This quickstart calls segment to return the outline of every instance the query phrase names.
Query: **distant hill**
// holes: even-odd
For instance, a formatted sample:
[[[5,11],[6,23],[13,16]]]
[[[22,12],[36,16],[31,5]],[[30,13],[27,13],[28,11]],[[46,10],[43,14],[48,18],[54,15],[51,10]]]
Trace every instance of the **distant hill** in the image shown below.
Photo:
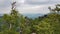
[[[3,14],[0,14],[0,18],[2,18]]]
[[[3,14],[0,14],[1,17]]]
[[[40,16],[44,16],[44,14],[22,14],[23,16],[27,16],[29,18],[36,18]],[[0,19],[3,15],[4,14],[0,14]]]
[[[31,18],[37,18],[39,16],[43,16],[45,14],[23,14],[23,15],[28,17]]]

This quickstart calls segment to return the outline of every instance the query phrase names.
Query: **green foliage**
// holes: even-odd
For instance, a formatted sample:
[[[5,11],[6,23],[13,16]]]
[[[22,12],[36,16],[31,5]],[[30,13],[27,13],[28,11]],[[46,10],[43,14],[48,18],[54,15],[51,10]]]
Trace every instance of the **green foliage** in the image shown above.
[[[0,34],[19,34],[19,32],[18,32],[7,30],[0,32]]]

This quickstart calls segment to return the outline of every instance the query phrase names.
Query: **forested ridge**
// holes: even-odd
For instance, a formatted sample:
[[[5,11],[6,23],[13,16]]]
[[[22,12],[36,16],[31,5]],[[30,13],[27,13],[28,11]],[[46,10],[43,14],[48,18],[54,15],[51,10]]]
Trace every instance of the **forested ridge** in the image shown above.
[[[5,14],[1,17],[0,18],[0,34],[60,34],[60,7],[59,9],[60,5],[60,4],[57,4],[55,8],[53,9],[50,7],[47,8],[50,10],[50,13],[43,16],[40,16],[34,19],[30,18],[29,18],[26,16],[24,16],[17,11],[19,10],[16,10],[15,3],[17,2],[14,2],[10,5],[12,5],[11,12],[10,14]]]

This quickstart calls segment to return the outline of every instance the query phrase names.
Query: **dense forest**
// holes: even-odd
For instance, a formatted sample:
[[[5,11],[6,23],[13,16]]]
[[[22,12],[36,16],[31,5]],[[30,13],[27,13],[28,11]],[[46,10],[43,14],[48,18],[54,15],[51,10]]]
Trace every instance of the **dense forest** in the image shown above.
[[[59,9],[60,5],[58,3],[54,9],[53,9],[50,7],[47,8],[50,10],[50,13],[43,16],[40,16],[34,19],[30,18],[29,18],[26,16],[24,16],[17,11],[15,5],[16,2],[14,2],[10,5],[12,5],[11,12],[10,14],[5,14],[1,17],[0,18],[0,34],[60,34],[60,7]]]

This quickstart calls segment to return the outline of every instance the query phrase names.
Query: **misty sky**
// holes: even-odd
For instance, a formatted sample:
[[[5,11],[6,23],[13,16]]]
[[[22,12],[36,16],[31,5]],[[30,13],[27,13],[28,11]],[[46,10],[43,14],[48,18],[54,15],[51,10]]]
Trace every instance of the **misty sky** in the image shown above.
[[[55,6],[53,5],[60,4],[60,0],[0,0],[0,14],[6,13],[10,13],[11,7],[11,3],[15,1],[17,2],[16,5],[18,11],[23,14],[38,14],[36,13],[44,14],[49,13],[48,7],[50,6],[53,7]]]

